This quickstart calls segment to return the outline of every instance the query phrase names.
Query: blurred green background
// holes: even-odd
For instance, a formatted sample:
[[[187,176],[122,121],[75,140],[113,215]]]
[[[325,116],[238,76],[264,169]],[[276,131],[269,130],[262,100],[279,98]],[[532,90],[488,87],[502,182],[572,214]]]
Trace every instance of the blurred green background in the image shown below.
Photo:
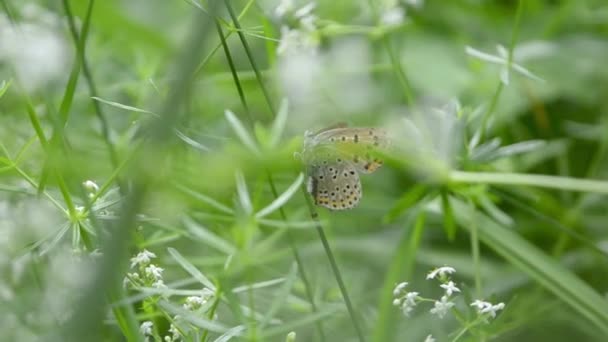
[[[0,307],[1,340],[291,341],[288,332],[295,332],[295,341],[430,341],[429,334],[437,341],[604,341],[608,335],[608,159],[608,3],[602,0],[508,1],[457,0],[215,1],[183,0],[26,1],[0,0]],[[382,127],[391,135],[391,150],[381,152],[387,164],[375,173],[361,176],[364,196],[356,209],[336,212],[313,206],[306,192],[306,167],[298,157],[305,131],[317,131],[340,121],[352,127]],[[450,297],[455,305],[443,319],[429,311],[444,293],[437,280],[425,280],[429,270],[446,265],[457,269],[451,279],[461,292]],[[422,297],[408,318],[394,302],[393,288],[403,280]],[[506,305],[495,317],[480,316],[470,304],[475,298]]]

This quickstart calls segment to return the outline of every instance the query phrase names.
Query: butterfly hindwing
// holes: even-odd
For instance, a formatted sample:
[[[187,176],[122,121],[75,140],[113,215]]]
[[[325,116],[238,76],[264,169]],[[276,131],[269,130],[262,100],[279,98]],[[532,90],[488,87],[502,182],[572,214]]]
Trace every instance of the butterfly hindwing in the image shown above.
[[[308,190],[312,195],[316,204],[334,210],[341,210],[353,208],[357,205],[362,195],[361,183],[355,167],[350,163],[340,158],[341,161],[334,160],[330,162],[311,165],[308,170]]]

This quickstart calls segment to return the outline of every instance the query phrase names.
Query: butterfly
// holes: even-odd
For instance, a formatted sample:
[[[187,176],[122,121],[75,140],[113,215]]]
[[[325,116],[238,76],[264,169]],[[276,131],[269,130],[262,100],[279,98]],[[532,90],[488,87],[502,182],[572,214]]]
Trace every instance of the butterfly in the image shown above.
[[[387,135],[384,130],[376,128],[350,128],[342,124],[327,128],[315,133],[307,131],[304,138],[304,148],[301,154],[302,160],[307,168],[307,190],[313,197],[316,204],[332,210],[342,210],[354,208],[359,202],[362,196],[362,186],[358,173],[372,173],[382,166],[383,162],[374,156],[373,151],[387,147],[388,143]]]

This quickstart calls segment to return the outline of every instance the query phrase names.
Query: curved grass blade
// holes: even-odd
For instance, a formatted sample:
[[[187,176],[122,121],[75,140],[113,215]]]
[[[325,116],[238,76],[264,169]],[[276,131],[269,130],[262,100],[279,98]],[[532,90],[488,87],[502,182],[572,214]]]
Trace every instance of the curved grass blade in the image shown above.
[[[270,204],[264,208],[259,211],[255,216],[257,218],[262,218],[268,215],[284,205],[298,190],[304,179],[304,174],[300,173],[295,181],[289,186],[287,190],[280,195]]]
[[[214,292],[216,291],[215,285],[193,265],[185,258],[174,248],[168,248],[168,251],[171,255],[178,263],[181,267],[196,279],[202,284]]]

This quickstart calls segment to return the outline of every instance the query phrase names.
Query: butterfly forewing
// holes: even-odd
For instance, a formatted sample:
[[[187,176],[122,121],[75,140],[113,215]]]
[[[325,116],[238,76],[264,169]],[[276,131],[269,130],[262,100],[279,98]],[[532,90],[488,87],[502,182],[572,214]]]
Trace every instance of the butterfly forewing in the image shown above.
[[[388,147],[388,139],[385,131],[377,128],[338,128],[320,132],[314,136],[314,141],[313,148],[321,157],[334,154],[340,155],[346,160],[352,163],[358,172],[367,173],[372,173],[382,166],[383,162],[374,155],[374,151],[380,150]]]

